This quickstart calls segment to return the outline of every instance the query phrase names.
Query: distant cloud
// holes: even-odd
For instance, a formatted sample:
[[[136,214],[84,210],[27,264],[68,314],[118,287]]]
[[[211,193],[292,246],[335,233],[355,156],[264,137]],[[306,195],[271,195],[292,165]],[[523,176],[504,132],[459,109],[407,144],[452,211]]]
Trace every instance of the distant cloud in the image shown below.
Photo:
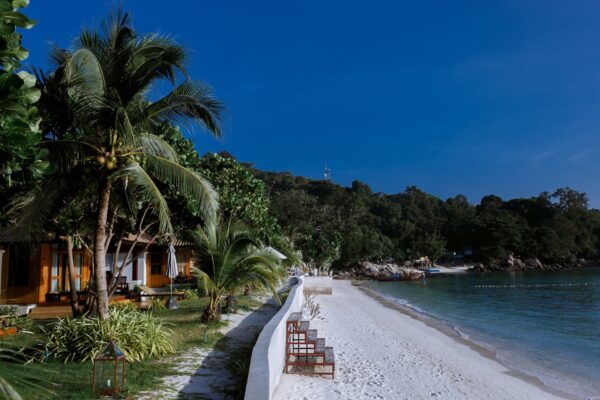
[[[538,167],[542,166],[545,162],[547,160],[551,158],[557,154],[557,150],[555,149],[547,149],[539,153],[531,155],[530,160],[530,164],[534,167]]]
[[[581,150],[575,152],[568,157],[569,161],[576,163],[585,161],[589,158],[588,157],[597,152],[597,147],[588,147]]]

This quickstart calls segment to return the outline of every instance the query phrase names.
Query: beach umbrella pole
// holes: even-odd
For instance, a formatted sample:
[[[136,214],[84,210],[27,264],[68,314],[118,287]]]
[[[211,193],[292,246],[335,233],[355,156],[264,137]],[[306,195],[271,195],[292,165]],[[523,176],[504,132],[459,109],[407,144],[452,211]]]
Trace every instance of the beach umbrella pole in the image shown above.
[[[176,300],[173,296],[173,280],[176,275],[177,277],[177,264],[175,256],[175,250],[172,244],[169,244],[168,258],[167,265],[167,275],[170,280],[170,294],[169,298],[167,302],[167,309],[177,309],[177,304]]]

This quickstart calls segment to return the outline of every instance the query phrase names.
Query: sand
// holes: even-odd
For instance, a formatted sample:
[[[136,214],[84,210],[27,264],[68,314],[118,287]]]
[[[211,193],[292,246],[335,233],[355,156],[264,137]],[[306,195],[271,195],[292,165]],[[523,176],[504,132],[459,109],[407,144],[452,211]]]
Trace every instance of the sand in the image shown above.
[[[311,400],[322,399],[394,399],[416,400],[420,399],[529,400],[540,399],[547,400],[563,398],[560,393],[552,392],[535,380],[511,371],[493,358],[493,352],[489,354],[464,340],[445,333],[427,322],[399,310],[396,306],[376,298],[347,281],[335,281],[332,296],[322,295],[316,298],[321,306],[321,314],[310,323],[336,352],[336,380],[323,378],[284,374],[274,396],[275,400],[303,399]]]

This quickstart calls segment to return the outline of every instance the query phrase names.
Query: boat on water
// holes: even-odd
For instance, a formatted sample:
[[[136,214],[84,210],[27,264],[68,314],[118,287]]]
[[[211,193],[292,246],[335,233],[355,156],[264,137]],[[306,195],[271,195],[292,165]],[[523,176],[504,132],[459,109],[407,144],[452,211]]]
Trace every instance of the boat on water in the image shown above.
[[[414,270],[414,269],[406,273],[394,273],[387,276],[382,276],[377,278],[376,280],[381,281],[399,281],[416,280],[420,280],[424,276],[425,272],[420,270]]]
[[[434,275],[442,274],[442,272],[440,269],[430,268],[428,269],[423,270],[427,276]]]

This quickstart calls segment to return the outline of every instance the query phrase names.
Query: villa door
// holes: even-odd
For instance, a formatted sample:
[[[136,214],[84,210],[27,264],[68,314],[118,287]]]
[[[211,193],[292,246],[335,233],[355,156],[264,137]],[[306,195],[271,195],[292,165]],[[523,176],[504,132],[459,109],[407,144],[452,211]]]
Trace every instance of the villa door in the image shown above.
[[[166,284],[165,271],[165,254],[162,252],[150,252],[149,255],[149,265],[147,277],[147,282],[148,286],[153,287],[160,287]]]

